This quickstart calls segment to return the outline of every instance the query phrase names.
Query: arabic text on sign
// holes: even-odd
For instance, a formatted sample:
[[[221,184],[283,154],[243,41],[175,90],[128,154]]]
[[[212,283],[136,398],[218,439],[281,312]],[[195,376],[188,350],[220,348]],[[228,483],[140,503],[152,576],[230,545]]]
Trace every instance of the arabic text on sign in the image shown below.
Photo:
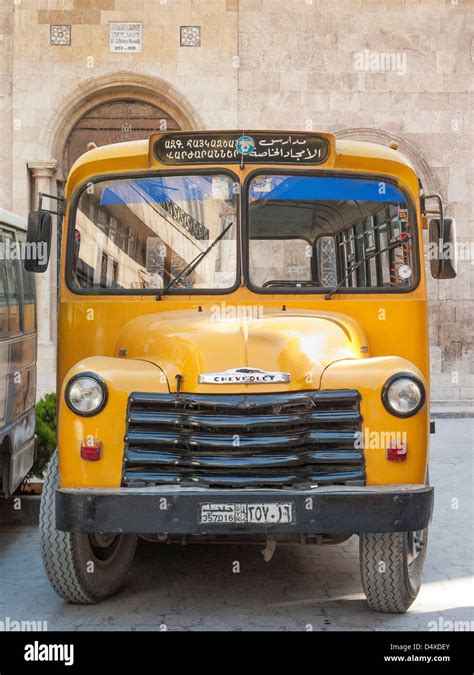
[[[165,162],[178,163],[209,161],[224,161],[238,162],[241,158],[241,154],[237,146],[237,138],[212,136],[196,137],[182,135],[166,137],[157,141],[155,149],[158,159]],[[255,134],[254,140],[257,147],[245,156],[245,161],[262,162],[268,161],[286,163],[322,163],[326,159],[329,152],[329,146],[327,140],[323,137],[284,136],[266,137]]]

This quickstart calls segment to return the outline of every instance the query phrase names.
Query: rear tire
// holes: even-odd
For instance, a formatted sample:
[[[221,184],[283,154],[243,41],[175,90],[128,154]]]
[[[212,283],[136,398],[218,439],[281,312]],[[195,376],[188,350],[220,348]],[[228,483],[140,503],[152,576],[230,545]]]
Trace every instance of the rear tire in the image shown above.
[[[55,494],[59,483],[58,476],[58,456],[56,450],[49,464],[45,475],[40,507],[40,533],[43,563],[46,573],[53,588],[59,596],[69,602],[77,604],[93,604],[101,601],[117,592],[124,583],[134,558],[137,541],[137,536],[133,534],[117,535],[70,533],[57,530],[55,524]]]
[[[426,552],[428,529],[415,532],[396,532],[360,534],[360,564],[362,583],[369,607],[376,611],[390,613],[405,613],[416,598],[420,589]]]

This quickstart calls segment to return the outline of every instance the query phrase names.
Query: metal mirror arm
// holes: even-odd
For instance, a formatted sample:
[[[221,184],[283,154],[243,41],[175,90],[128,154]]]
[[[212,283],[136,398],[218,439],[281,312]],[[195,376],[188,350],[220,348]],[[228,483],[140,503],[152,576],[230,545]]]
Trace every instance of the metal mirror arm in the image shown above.
[[[59,196],[50,194],[49,193],[39,192],[38,195],[38,211],[46,211],[52,214],[59,216],[65,216],[65,205],[66,201],[64,197]],[[43,208],[43,197],[55,200],[57,203],[57,209],[58,210],[54,211],[48,208]]]
[[[444,225],[444,209],[442,197],[439,193],[435,193],[427,195],[421,195],[421,211],[424,216],[431,215],[439,218],[440,222],[440,237],[443,242],[445,238]],[[426,201],[431,199],[435,199],[438,203],[438,208],[434,210],[427,208]]]

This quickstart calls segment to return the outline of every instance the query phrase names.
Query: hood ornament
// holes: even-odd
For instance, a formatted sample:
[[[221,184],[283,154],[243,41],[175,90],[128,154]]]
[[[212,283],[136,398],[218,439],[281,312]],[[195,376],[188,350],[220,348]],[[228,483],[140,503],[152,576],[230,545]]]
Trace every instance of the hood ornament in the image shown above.
[[[261,369],[249,367],[240,367],[238,368],[232,368],[221,372],[203,373],[199,374],[198,381],[201,384],[263,384],[286,383],[291,381],[290,373],[277,371],[266,371]]]

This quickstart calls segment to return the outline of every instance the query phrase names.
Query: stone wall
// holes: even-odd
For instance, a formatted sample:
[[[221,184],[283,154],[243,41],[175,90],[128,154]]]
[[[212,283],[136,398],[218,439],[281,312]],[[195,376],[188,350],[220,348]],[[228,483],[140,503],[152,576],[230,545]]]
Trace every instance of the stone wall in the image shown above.
[[[0,208],[12,209],[12,131],[13,127],[12,116],[12,67],[13,17],[11,0],[0,0],[0,128],[2,132],[0,136]]]
[[[43,181],[62,178],[55,166],[70,128],[89,108],[123,94],[152,102],[179,116],[182,127],[233,128],[285,128],[321,130],[388,143],[393,138],[416,165],[429,189],[438,190],[449,205],[447,213],[457,218],[459,239],[471,247],[473,218],[470,196],[472,189],[472,110],[469,97],[472,86],[472,38],[468,30],[474,3],[464,0],[207,0],[0,0],[0,121],[3,132],[0,136],[0,204],[25,215],[30,205],[32,175],[36,171]],[[474,399],[472,256],[460,262],[457,280],[430,283],[431,299],[430,316],[435,399],[456,401]],[[136,54],[109,53],[109,21],[143,22],[143,52]],[[180,46],[180,26],[201,26],[200,47]],[[71,45],[50,45],[50,25],[71,25]],[[44,341],[54,341],[54,316]],[[54,284],[41,290],[51,295],[54,313]],[[52,358],[50,345],[44,355],[45,363]]]

